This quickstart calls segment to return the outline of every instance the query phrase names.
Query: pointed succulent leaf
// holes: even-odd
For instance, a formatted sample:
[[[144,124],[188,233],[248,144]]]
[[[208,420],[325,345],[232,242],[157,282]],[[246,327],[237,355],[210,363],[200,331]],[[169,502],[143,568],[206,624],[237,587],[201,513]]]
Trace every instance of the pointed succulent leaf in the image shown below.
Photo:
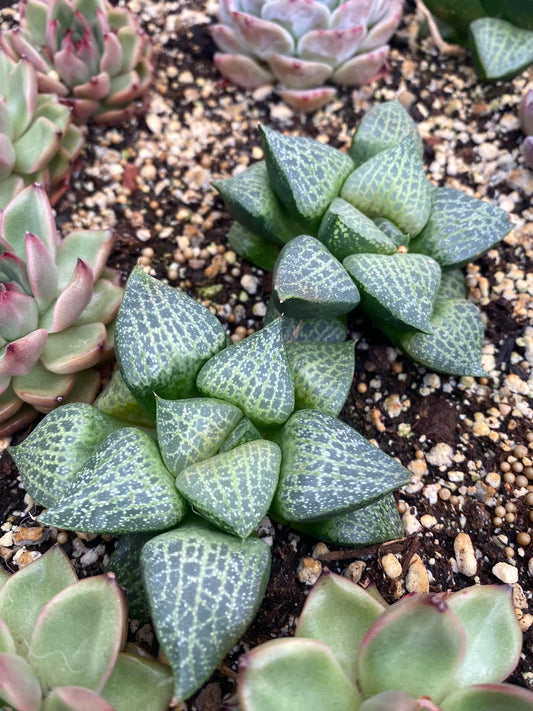
[[[102,697],[110,702],[112,711],[129,711],[136,708],[143,709],[143,711],[164,711],[168,706],[172,697],[174,682],[170,668],[156,661],[127,653],[120,653],[110,678],[101,693]]]
[[[297,47],[298,54],[305,60],[327,62],[334,66],[343,62],[353,56],[361,44],[367,31],[364,26],[360,25],[342,29],[312,30],[300,38]]]
[[[282,335],[285,343],[298,342],[309,342],[342,343],[347,339],[346,318],[342,317],[327,319],[295,319],[284,316],[282,322]],[[267,304],[267,308],[264,320],[264,325],[266,326],[281,315],[278,311],[272,298]]]
[[[14,167],[16,172],[28,175],[44,169],[58,150],[61,142],[62,134],[58,129],[55,123],[43,116],[35,120],[21,138],[15,143],[16,157]]]
[[[319,3],[311,4],[303,0],[296,0],[289,5],[281,0],[274,0],[264,6],[261,15],[263,19],[276,22],[283,27],[294,37],[299,37],[313,29],[326,29],[330,18],[330,14],[325,6]]]
[[[72,326],[60,332],[49,334],[41,355],[42,362],[47,369],[58,374],[71,374],[96,365],[101,359],[106,342],[107,335],[105,326],[101,322],[79,326]]]
[[[511,78],[533,63],[533,32],[500,19],[489,17],[482,17],[473,21],[469,27],[469,43],[471,47],[474,65],[478,74],[482,79],[497,80]]]
[[[410,243],[410,251],[429,255],[439,263],[443,269],[460,267],[475,259],[485,252],[504,237],[511,229],[508,213],[492,204],[472,197],[452,188],[443,187],[435,189],[433,207],[428,222],[419,236]]]
[[[444,270],[441,275],[441,280],[437,294],[436,301],[445,301],[453,299],[465,299],[467,295],[467,290],[465,280],[465,275],[461,269]]]
[[[112,571],[115,575],[118,583],[125,591],[127,598],[129,617],[144,623],[150,621],[150,612],[143,583],[140,564],[140,557],[142,548],[147,541],[155,536],[152,532],[140,534],[128,534],[121,536],[106,567],[106,572]]]
[[[43,704],[41,711],[117,711],[111,704],[94,691],[80,686],[66,686],[53,689],[47,696]]]
[[[93,273],[88,264],[81,259],[78,259],[70,281],[58,297],[49,315],[50,324],[47,319],[48,313],[43,316],[41,323],[51,334],[66,330],[80,316],[91,300],[93,288]]]
[[[175,675],[175,695],[178,701],[187,698],[205,682],[219,663],[240,637],[253,618],[263,597],[270,570],[270,551],[267,545],[255,537],[243,541],[195,523],[158,536],[144,545],[141,561],[147,594],[158,639]]]
[[[0,376],[26,375],[30,372],[42,355],[48,339],[48,335],[45,329],[36,329],[25,336],[9,343],[0,349]]]
[[[113,245],[113,230],[79,230],[69,234],[62,240],[58,249],[56,260],[59,272],[59,290],[63,291],[67,286],[77,265],[78,260],[81,259],[91,268],[94,282],[99,277],[107,261]]]
[[[32,292],[40,313],[44,313],[52,303],[58,292],[58,271],[53,257],[42,240],[31,232],[27,232],[25,241],[26,261],[27,272]]]
[[[338,711],[358,711],[362,700],[355,686],[346,676],[331,650],[325,644],[309,639],[279,639],[270,641],[251,651],[240,661],[238,693],[240,706],[245,711],[270,711],[275,708],[279,711],[321,711],[326,708]]]
[[[375,155],[360,166],[348,176],[339,195],[369,217],[384,217],[392,221],[407,235],[417,235],[427,222],[431,211],[432,192],[431,185],[426,178],[418,149],[418,144],[414,135],[409,135],[399,143]]]
[[[7,78],[7,86],[2,88],[3,94],[5,90],[5,99],[8,111],[9,112],[14,130],[14,139],[17,140],[20,136],[24,134],[31,125],[36,105],[37,95],[37,79],[36,74],[33,69],[28,60],[24,58],[19,61],[14,65]],[[35,148],[39,148],[38,144]]]
[[[89,302],[78,318],[73,323],[74,326],[85,325],[97,322],[108,324],[114,320],[118,311],[123,295],[123,289],[107,279],[102,278],[95,283],[91,293]]]
[[[7,653],[0,653],[0,702],[7,703],[9,708],[25,711],[40,711],[41,707],[42,695],[40,685],[27,661],[19,656]]]
[[[296,342],[287,344],[286,348],[289,361],[294,374],[295,404],[296,409],[316,409],[335,416],[339,414],[347,398],[352,382],[355,365],[355,344],[352,340],[337,344]]]
[[[390,240],[394,243],[396,247],[408,245],[410,240],[409,236],[405,234],[391,221],[381,217],[376,217],[373,221],[380,230],[387,235]]]
[[[197,383],[199,390],[207,396],[222,399],[239,407],[252,422],[268,426],[283,424],[294,410],[294,389],[292,373],[287,358],[281,334],[281,319],[278,319],[260,331],[235,344],[230,346],[213,357],[204,365],[198,376]]]
[[[188,466],[179,473],[176,480],[176,488],[190,503],[195,511],[219,528],[242,539],[247,538],[259,524],[267,512],[275,492],[278,481],[281,458],[280,448],[274,443],[262,439],[246,443],[225,452]]]
[[[97,450],[93,457],[78,471],[70,487],[59,501],[38,518],[46,524],[66,529],[100,533],[123,533],[161,530],[173,526],[183,518],[186,508],[184,501],[175,489],[173,478],[162,462],[157,445],[148,434],[133,428],[124,428],[110,434]]]
[[[155,423],[146,413],[132,394],[125,384],[119,370],[116,370],[107,386],[95,401],[95,405],[100,411],[109,416],[128,424],[146,428],[153,428]]]
[[[312,89],[299,90],[293,89],[286,89],[280,88],[278,92],[281,98],[291,107],[296,111],[300,111],[306,113],[314,112],[332,100],[336,96],[337,90],[333,87],[325,86]]]
[[[344,314],[352,310],[359,302],[359,293],[343,266],[316,238],[306,235],[300,235],[283,247],[276,262],[273,275],[273,299],[277,309],[291,318],[330,318]]]
[[[75,381],[75,375],[58,375],[46,370],[46,368],[38,361],[31,371],[26,375],[15,376],[12,381],[13,390],[20,399],[31,404],[40,411],[54,408],[59,404],[63,403],[73,388]]]
[[[226,345],[226,337],[223,327],[211,312],[186,295],[156,280],[137,267],[133,271],[127,283],[122,304],[117,318],[116,335],[116,355],[124,382],[149,413],[155,414],[155,393],[164,398],[173,399],[194,395],[196,377],[203,364]]]
[[[416,697],[426,695],[438,703],[446,695],[455,673],[464,657],[465,637],[460,622],[447,605],[443,594],[420,594],[414,597],[407,597],[385,610],[367,631],[360,647],[358,659],[358,680],[362,693],[366,698],[385,691],[394,690],[404,691]]]
[[[294,49],[294,41],[290,33],[285,30],[282,26],[273,22],[269,22],[245,13],[235,11],[231,13],[232,21],[238,35],[242,37],[244,41],[249,47],[253,47],[256,55],[261,59],[267,59],[270,54],[292,54]]]
[[[221,445],[243,416],[240,409],[223,401],[209,398],[196,398],[180,400],[167,400],[157,397],[157,432],[159,445],[165,466],[175,475],[182,471],[187,466],[211,457],[217,453]]]
[[[280,445],[282,452],[282,464],[279,484],[273,504],[274,513],[289,521],[302,521],[307,522],[324,520],[361,507],[406,483],[410,479],[407,470],[347,425],[327,414],[312,410],[299,410],[289,419],[280,434]]]
[[[16,649],[14,640],[8,626],[4,620],[0,617],[0,653],[16,654]]]
[[[533,693],[526,689],[509,684],[481,684],[454,691],[441,702],[440,707],[443,711],[480,711],[500,711],[504,709],[512,709],[512,711],[530,711],[533,707]]]
[[[311,139],[300,137],[287,137],[265,126],[260,127],[265,153],[265,159],[270,181],[277,196],[291,214],[297,217],[307,228],[316,233],[321,219],[332,200],[337,196],[344,181],[353,169],[353,163],[350,157],[334,148]]]
[[[385,608],[360,587],[341,576],[331,573],[322,576],[313,588],[307,599],[299,619],[295,636],[313,639],[328,645],[349,680],[355,680],[357,676],[357,660],[359,647],[368,629]]]
[[[436,261],[424,255],[397,253],[393,255],[365,254],[355,254],[346,258],[343,263],[346,269],[354,280],[361,295],[361,307],[371,318],[384,321],[396,327],[416,329],[430,333],[432,329],[430,321],[440,280],[441,271]]]
[[[332,67],[325,62],[299,59],[291,56],[276,54],[270,56],[268,60],[270,67],[276,78],[284,87],[295,90],[308,90],[313,91],[324,82],[332,75]],[[317,4],[315,7],[324,7]],[[271,2],[268,7],[272,6]]]
[[[512,588],[508,586],[486,585],[470,587],[452,594],[447,601],[449,607],[455,613],[462,625],[466,635],[466,650],[464,660],[455,675],[453,687],[460,688],[475,684],[497,683],[508,677],[518,664],[522,646],[522,634],[515,615],[512,597]]]
[[[250,420],[243,417],[224,441],[220,447],[219,453],[227,452],[243,444],[263,438],[260,433]]]
[[[31,296],[14,291],[7,291],[0,288],[0,336],[6,341],[13,341],[25,336],[35,330],[38,326],[38,314],[37,305],[35,301]]]
[[[0,219],[0,236],[9,243],[16,255],[24,261],[26,256],[26,234],[30,232],[37,236],[44,244],[54,258],[56,253],[57,235],[53,212],[43,187],[37,184],[33,184],[16,196],[1,214]]]
[[[253,89],[263,85],[274,81],[274,77],[272,73],[253,58],[241,53],[229,54],[216,52],[213,58],[218,69],[222,75],[239,86],[249,89]]]
[[[255,234],[239,223],[234,221],[229,231],[227,237],[229,246],[240,256],[267,271],[271,271],[274,267],[279,251],[279,247],[271,241]]]

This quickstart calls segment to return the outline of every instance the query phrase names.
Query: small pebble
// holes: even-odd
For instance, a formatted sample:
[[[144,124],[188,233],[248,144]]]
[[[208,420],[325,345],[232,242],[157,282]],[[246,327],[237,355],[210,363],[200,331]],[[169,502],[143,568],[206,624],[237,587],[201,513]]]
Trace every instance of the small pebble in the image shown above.
[[[457,568],[459,572],[468,577],[473,577],[477,572],[477,562],[472,542],[470,536],[465,533],[459,533],[454,541],[454,550],[457,563]]]
[[[381,560],[381,564],[386,575],[391,579],[396,579],[400,577],[402,573],[402,566],[394,554],[390,553],[384,556]]]
[[[503,582],[512,585],[518,581],[518,572],[517,568],[507,563],[499,562],[492,568],[492,572],[494,576]]]
[[[425,593],[429,592],[429,578],[428,573],[421,559],[418,555],[415,555],[412,560],[409,566],[405,581],[406,589],[409,593]]]
[[[350,580],[354,583],[358,583],[361,579],[364,571],[366,567],[366,563],[363,561],[354,561],[349,565],[344,572],[344,577]]]
[[[322,564],[317,560],[311,557],[305,557],[300,560],[297,571],[298,580],[305,585],[311,586],[315,584],[320,576],[322,571]]]

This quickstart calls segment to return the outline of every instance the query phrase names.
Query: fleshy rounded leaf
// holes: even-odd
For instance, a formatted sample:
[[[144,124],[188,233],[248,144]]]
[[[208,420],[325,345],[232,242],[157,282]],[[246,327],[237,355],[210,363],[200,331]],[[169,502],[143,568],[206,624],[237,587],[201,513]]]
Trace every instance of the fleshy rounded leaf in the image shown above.
[[[165,711],[169,705],[172,695],[174,683],[171,671],[169,667],[155,661],[126,653],[120,653],[110,678],[101,693],[102,697],[112,704],[113,711],[130,711],[137,708],[147,711]]]
[[[526,689],[508,684],[487,684],[478,685],[455,691],[440,703],[442,711],[481,711],[500,711],[508,709],[514,711],[531,711],[533,707],[533,693]]]
[[[34,674],[31,667],[26,660],[19,656],[7,653],[0,653],[0,701],[6,703],[17,711],[40,711],[41,707],[42,693],[39,683]]]
[[[116,419],[129,424],[152,429],[155,425],[155,421],[149,417],[145,411],[140,405],[125,384],[119,370],[116,370],[107,386],[95,401],[95,407],[105,414]]]
[[[54,689],[49,693],[44,702],[41,711],[116,711],[114,707],[107,701],[94,691],[80,686],[62,686]]]

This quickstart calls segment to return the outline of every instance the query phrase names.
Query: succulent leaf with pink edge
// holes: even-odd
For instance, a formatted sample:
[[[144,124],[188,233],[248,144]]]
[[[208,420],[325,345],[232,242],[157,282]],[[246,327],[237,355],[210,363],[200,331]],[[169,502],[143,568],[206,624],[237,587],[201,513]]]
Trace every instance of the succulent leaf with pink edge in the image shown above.
[[[527,166],[533,170],[533,89],[530,89],[524,96],[520,105],[519,113],[520,123],[523,131],[526,137],[521,145],[521,151]]]
[[[5,437],[33,419],[38,412],[47,412],[64,402],[92,402],[97,394],[101,376],[92,368],[113,351],[113,323],[124,292],[116,283],[116,274],[104,267],[114,242],[111,230],[79,230],[59,240],[51,207],[43,188],[35,183],[16,196],[0,214],[0,329],[0,433]]]
[[[125,7],[115,8],[106,0],[20,0],[21,27],[1,34],[0,41],[6,52],[15,58],[25,56],[37,71],[39,91],[56,93],[66,104],[72,106],[75,120],[81,124],[90,118],[99,123],[118,123],[144,110],[143,98],[151,83],[154,69],[151,42],[142,30],[133,14]]]
[[[271,0],[219,0],[219,23],[211,26],[211,34],[220,51],[213,57],[219,70],[224,76],[245,88],[253,88],[278,80],[279,93],[288,104],[297,110],[310,113],[334,98],[336,89],[324,83],[329,80],[338,85],[360,86],[379,76],[384,71],[389,50],[388,42],[400,22],[404,0]]]
[[[326,571],[311,592],[304,606],[294,638],[270,641],[241,657],[238,692],[241,711],[318,711],[324,708],[323,699],[334,693],[335,708],[344,711],[499,711],[532,711],[533,692],[502,682],[514,669],[521,655],[522,635],[515,616],[510,586],[478,585],[453,593],[411,594],[390,606],[344,578]]]

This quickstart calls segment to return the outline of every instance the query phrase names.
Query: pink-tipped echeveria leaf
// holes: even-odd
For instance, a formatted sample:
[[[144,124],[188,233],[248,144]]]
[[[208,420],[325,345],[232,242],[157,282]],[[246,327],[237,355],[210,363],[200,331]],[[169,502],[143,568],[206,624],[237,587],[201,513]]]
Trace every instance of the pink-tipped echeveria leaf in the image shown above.
[[[116,708],[94,691],[78,686],[66,686],[53,689],[48,695],[45,700],[41,711],[116,711]]]
[[[480,684],[461,689],[451,693],[441,704],[441,711],[501,711],[505,709],[512,711],[531,711],[533,707],[533,693],[529,690],[508,684]]]
[[[0,700],[6,703],[18,711],[40,711],[41,707],[42,693],[39,683],[35,677],[30,666],[25,659],[13,654],[0,653]]]

